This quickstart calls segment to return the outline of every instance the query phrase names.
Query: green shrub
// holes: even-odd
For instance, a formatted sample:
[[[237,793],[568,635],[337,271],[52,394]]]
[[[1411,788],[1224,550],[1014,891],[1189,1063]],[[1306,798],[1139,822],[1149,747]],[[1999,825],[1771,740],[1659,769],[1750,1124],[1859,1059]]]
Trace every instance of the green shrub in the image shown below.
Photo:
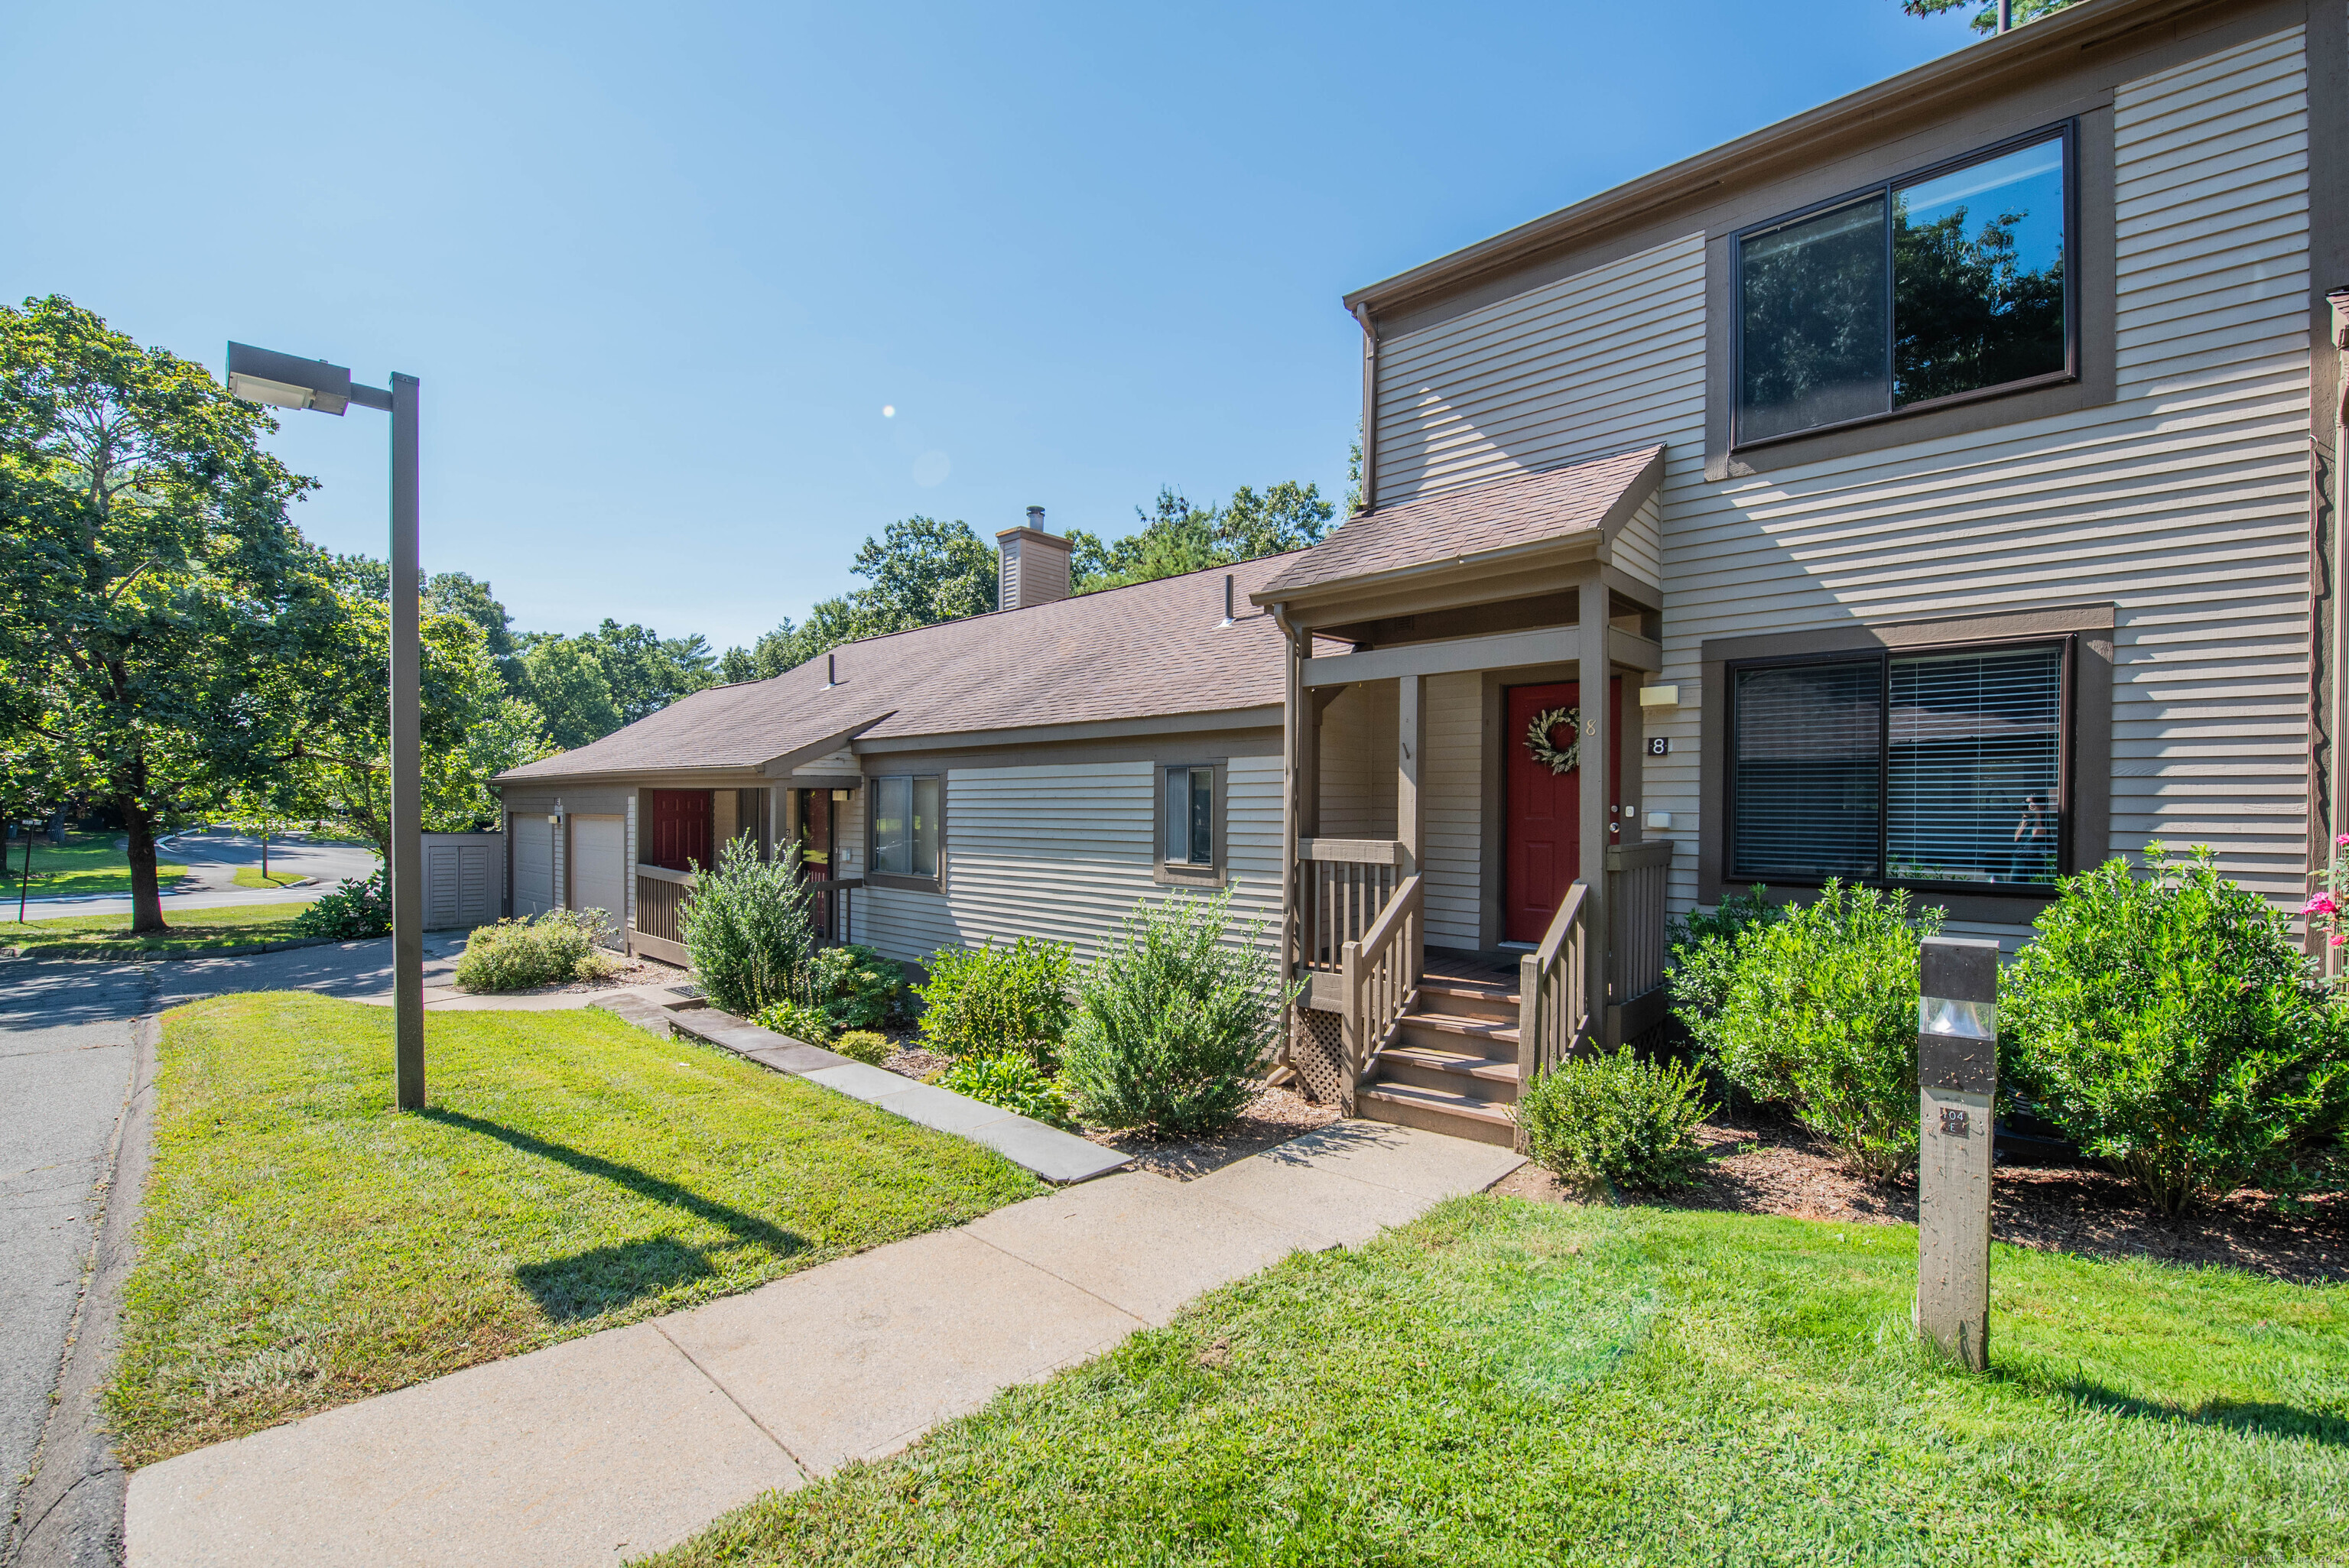
[[[885,1036],[868,1028],[847,1031],[832,1043],[831,1048],[837,1053],[866,1065],[883,1067],[892,1051],[891,1043]]]
[[[1776,923],[1792,906],[1771,903],[1763,885],[1754,883],[1744,894],[1726,893],[1711,912],[1693,911],[1669,922],[1667,937],[1671,959],[1666,978],[1674,1012],[1702,1051],[1711,1049],[1713,1029],[1725,1000],[1733,970],[1736,939],[1744,930]]]
[[[2121,859],[2063,881],[2060,898],[2036,919],[2037,936],[2001,975],[2000,1021],[2007,1082],[2086,1152],[2117,1169],[2156,1206],[2169,1212],[2251,1182],[2291,1183],[2293,1165],[2349,1118],[2349,1031],[2342,1003],[2328,1002],[2282,913],[2215,872],[2207,849],[2178,861],[2159,843],[2149,845],[2149,877],[2134,878]]]
[[[391,932],[391,914],[384,868],[380,863],[367,879],[344,879],[336,890],[315,900],[288,923],[288,931],[299,936],[350,940],[384,936]]]
[[[1072,1127],[1068,1099],[1061,1086],[1044,1073],[1032,1057],[1022,1051],[1013,1050],[992,1054],[970,1054],[957,1059],[934,1080],[938,1086],[1012,1112],[1057,1127]]]
[[[1228,1122],[1253,1097],[1263,1062],[1278,1038],[1287,1001],[1274,962],[1252,926],[1235,946],[1224,944],[1230,896],[1229,891],[1207,900],[1176,893],[1161,903],[1143,901],[1078,981],[1078,1010],[1064,1047],[1064,1079],[1081,1116],[1090,1123],[1114,1128],[1141,1127],[1164,1134],[1210,1131]]]
[[[753,1017],[771,1004],[787,999],[811,1003],[811,968],[814,940],[806,886],[794,855],[761,861],[752,839],[743,834],[721,847],[718,869],[697,868],[696,886],[679,910],[683,944],[710,1005],[741,1017]]]
[[[595,936],[609,926],[609,915],[601,910],[555,910],[530,918],[509,919],[472,930],[455,969],[456,984],[469,991],[485,993],[509,992],[539,986],[600,978],[610,971],[610,960],[596,948]]]
[[[925,1047],[950,1058],[1024,1050],[1047,1071],[1052,1069],[1068,1024],[1072,950],[1064,944],[1023,936],[1008,948],[944,949],[932,954],[928,983],[913,988],[926,1003],[919,1026]]]
[[[1713,1109],[1703,1102],[1702,1075],[1683,1063],[1640,1061],[1627,1045],[1615,1052],[1568,1060],[1523,1088],[1516,1112],[1532,1159],[1556,1172],[1586,1182],[1601,1179],[1626,1188],[1659,1191],[1689,1184],[1705,1155],[1692,1132]]]
[[[1915,1162],[1918,1148],[1917,1051],[1920,936],[1938,931],[1942,912],[1928,908],[1911,920],[1906,893],[1850,887],[1831,880],[1813,903],[1790,909],[1777,920],[1749,924],[1735,936],[1731,974],[1719,1011],[1699,1040],[1710,1061],[1733,1083],[1758,1099],[1785,1101],[1806,1128],[1836,1148],[1847,1169],[1870,1181],[1888,1181]]]
[[[817,949],[812,958],[811,985],[814,1000],[831,1020],[834,1030],[878,1030],[890,1023],[901,1014],[905,973],[898,964],[868,946],[849,944]]]
[[[751,1019],[757,1026],[810,1044],[827,1045],[833,1040],[833,1030],[830,1017],[821,1009],[789,997],[770,1004]]]

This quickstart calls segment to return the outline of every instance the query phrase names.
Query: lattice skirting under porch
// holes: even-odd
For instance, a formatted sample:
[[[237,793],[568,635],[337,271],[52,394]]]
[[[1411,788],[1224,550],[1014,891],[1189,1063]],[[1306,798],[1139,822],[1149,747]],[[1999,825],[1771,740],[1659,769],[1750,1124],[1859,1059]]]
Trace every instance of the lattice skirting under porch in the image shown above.
[[[1344,1056],[1342,1017],[1339,1013],[1299,1006],[1292,1024],[1290,1061],[1308,1097],[1318,1103],[1333,1104],[1340,1099]]]

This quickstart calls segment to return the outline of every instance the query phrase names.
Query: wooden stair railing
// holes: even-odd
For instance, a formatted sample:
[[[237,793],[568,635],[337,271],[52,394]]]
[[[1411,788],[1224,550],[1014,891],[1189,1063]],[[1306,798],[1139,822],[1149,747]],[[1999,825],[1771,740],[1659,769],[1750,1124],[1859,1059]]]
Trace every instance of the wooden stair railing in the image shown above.
[[[1340,1099],[1341,1114],[1354,1116],[1359,1088],[1374,1057],[1393,1036],[1399,1021],[1413,1005],[1423,969],[1423,879],[1416,873],[1403,880],[1360,939],[1344,943],[1341,953],[1344,1060]]]
[[[1575,882],[1536,951],[1520,958],[1519,1083],[1525,1087],[1589,1042],[1592,1020],[1588,990],[1588,944],[1591,938],[1588,912],[1588,883]]]

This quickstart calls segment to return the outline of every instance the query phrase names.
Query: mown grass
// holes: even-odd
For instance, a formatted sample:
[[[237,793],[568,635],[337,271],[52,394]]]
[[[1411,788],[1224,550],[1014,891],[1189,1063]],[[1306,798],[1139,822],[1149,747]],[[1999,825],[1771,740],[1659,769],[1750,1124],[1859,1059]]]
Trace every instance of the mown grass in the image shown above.
[[[163,953],[196,953],[295,938],[288,924],[308,905],[300,902],[279,904],[247,904],[193,910],[166,910],[167,929],[162,934],[133,935],[129,913],[75,916],[27,921],[0,920],[0,946],[15,947],[25,956],[105,958]]]
[[[719,1296],[861,1248],[967,1219],[1042,1189],[996,1153],[717,1051],[657,1037],[598,1012],[430,1014],[427,1020],[429,1110],[394,1112],[389,1010],[294,993],[218,997],[164,1016],[155,1149],[109,1411],[120,1455],[134,1465],[475,1364]]]
[[[32,897],[130,892],[129,868],[124,852],[115,847],[119,834],[112,832],[86,833],[68,830],[62,844],[51,844],[45,836],[35,836],[31,863],[33,878],[29,892]],[[5,874],[0,882],[12,898],[17,892],[25,864],[25,842],[20,839],[6,844]],[[167,887],[188,872],[185,864],[158,861],[158,884]]]
[[[255,865],[237,868],[231,880],[238,887],[257,891],[283,888],[305,880],[305,873],[273,871],[265,874]]]
[[[2230,1274],[1998,1249],[1991,1373],[1969,1377],[1914,1349],[1907,1316],[1915,1274],[1914,1230],[1644,1209],[1570,1209],[1480,1196],[1459,1200],[1357,1252],[1299,1257],[1208,1297],[1174,1322],[1043,1386],[1012,1391],[888,1462],[855,1465],[792,1495],[771,1494],[654,1562],[673,1568],[755,1563],[1361,1564],[2144,1563],[2349,1562],[2349,1294]]]

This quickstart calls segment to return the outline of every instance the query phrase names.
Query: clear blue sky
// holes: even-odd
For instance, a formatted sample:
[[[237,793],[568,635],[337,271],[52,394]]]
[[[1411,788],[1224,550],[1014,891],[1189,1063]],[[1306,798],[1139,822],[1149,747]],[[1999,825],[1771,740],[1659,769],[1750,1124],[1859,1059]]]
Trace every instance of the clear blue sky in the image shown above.
[[[395,368],[424,380],[425,567],[486,575],[524,629],[581,631],[608,615],[730,645],[847,586],[857,543],[905,514],[966,519],[986,537],[1042,503],[1053,526],[1119,533],[1164,482],[1203,500],[1290,477],[1340,494],[1359,400],[1358,338],[1340,294],[1971,41],[1961,18],[1909,19],[1892,0],[1620,5],[978,5],[130,4],[15,6],[0,63],[0,120],[16,148],[0,235],[0,295],[65,293],[140,338],[219,366],[229,337],[344,363],[378,386]],[[301,527],[331,548],[383,552],[386,455],[382,416],[289,414],[274,449],[324,489],[295,510]]]

